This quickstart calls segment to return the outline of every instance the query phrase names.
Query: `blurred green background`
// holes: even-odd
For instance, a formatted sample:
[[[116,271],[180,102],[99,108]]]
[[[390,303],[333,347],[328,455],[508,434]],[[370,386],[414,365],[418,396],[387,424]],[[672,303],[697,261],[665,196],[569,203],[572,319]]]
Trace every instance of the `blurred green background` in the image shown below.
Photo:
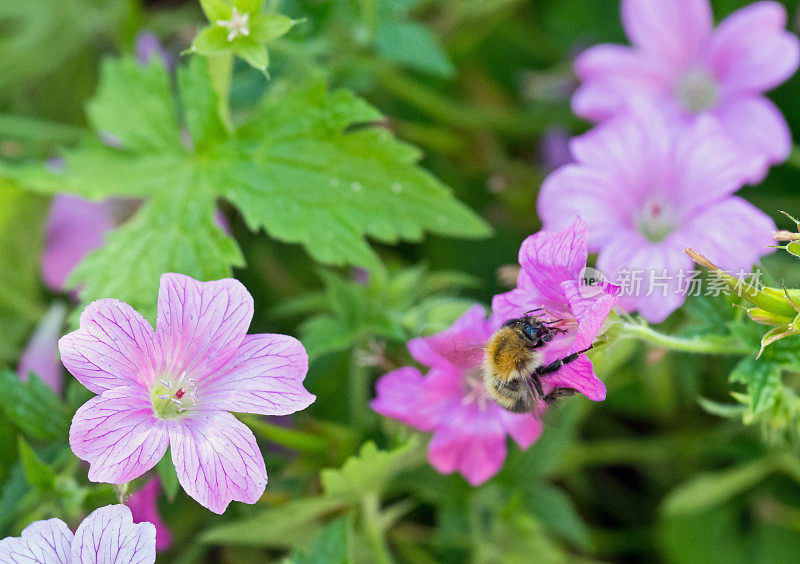
[[[352,282],[350,269],[321,269],[304,250],[249,231],[233,208],[224,208],[248,265],[235,272],[254,296],[257,310],[251,331],[298,333],[316,353],[306,383],[319,399],[292,424],[314,443],[299,452],[266,449],[270,484],[259,506],[234,505],[218,518],[180,493],[172,504],[161,499],[162,513],[177,541],[158,561],[225,562],[280,560],[294,550],[326,562],[325,543],[337,539],[336,518],[357,520],[346,525],[360,532],[369,506],[320,501],[320,469],[339,466],[366,438],[390,449],[411,432],[370,412],[350,413],[346,376],[357,365],[370,383],[389,366],[406,364],[405,339],[440,328],[471,300],[488,303],[493,295],[508,288],[498,270],[514,263],[521,241],[541,227],[535,209],[538,187],[563,153],[565,139],[589,128],[569,112],[569,98],[575,84],[570,61],[582,49],[600,42],[625,43],[616,2],[605,0],[270,0],[267,8],[305,21],[270,46],[270,79],[237,60],[230,94],[234,117],[246,114],[277,79],[326,78],[331,86],[352,89],[386,114],[386,127],[424,151],[424,165],[494,227],[493,236],[472,241],[430,236],[421,244],[377,245],[386,273],[372,273],[368,287]],[[599,405],[582,398],[570,402],[540,441],[523,454],[513,445],[501,475],[479,488],[470,488],[460,476],[440,476],[424,463],[389,471],[380,506],[398,508],[398,515],[385,529],[385,543],[398,562],[534,562],[587,561],[640,562],[797,562],[800,558],[800,463],[793,437],[766,438],[760,427],[706,413],[698,403],[698,396],[730,404],[728,376],[736,359],[668,353],[626,341],[605,349],[596,362],[610,393]],[[138,34],[154,32],[177,62],[206,18],[194,1],[28,0],[0,2],[0,156],[13,164],[44,160],[87,136],[85,103],[94,94],[104,56],[133,53]],[[37,271],[48,198],[23,193],[9,183],[0,187],[0,363],[13,370],[30,331],[56,297],[44,289]],[[21,484],[13,420],[2,425],[0,520],[4,534],[17,534],[28,519],[58,512],[61,501],[48,500],[47,509],[15,514]],[[791,163],[773,169],[764,184],[741,192],[785,228],[795,227],[778,212],[800,213],[800,153],[793,154]],[[665,332],[712,331],[736,316],[727,300],[693,299],[664,325]],[[800,131],[800,79],[797,75],[770,95],[786,116],[796,136]],[[800,285],[795,259],[784,253],[766,258],[763,266],[772,280]],[[314,310],[349,326],[349,339],[332,345],[304,315]],[[748,2],[714,0],[716,21]],[[279,431],[252,425],[266,448]],[[793,31],[798,32],[798,2],[785,2]],[[788,387],[800,383],[800,372],[784,371],[783,378]],[[41,458],[50,461],[46,441],[37,444]],[[381,362],[358,363],[365,354],[379,355]],[[97,499],[114,499],[106,490]]]

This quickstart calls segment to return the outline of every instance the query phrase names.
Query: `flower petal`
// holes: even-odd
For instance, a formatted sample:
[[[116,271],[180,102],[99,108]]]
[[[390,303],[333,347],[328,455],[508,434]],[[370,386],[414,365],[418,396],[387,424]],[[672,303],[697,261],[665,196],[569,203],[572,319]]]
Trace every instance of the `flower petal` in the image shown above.
[[[595,287],[582,285],[579,281],[566,281],[562,285],[573,314],[578,322],[578,329],[571,345],[570,353],[584,350],[591,345],[595,337],[602,327],[606,319],[618,301],[621,288],[613,284],[602,282],[600,286]]]
[[[676,71],[658,59],[625,46],[615,45],[596,45],[582,52],[575,60],[575,72],[581,83],[571,99],[572,110],[578,115],[596,122],[603,121],[618,113],[627,106],[628,99],[633,95],[651,98],[667,97]]]
[[[712,28],[713,18],[708,0],[622,0],[621,11],[623,25],[628,36],[635,45],[648,52],[667,60],[673,65],[678,66],[688,63],[698,52],[707,40]]]
[[[35,521],[23,529],[20,537],[8,537],[0,540],[0,563],[7,564],[70,564],[70,554],[73,534],[64,522],[59,519],[52,518],[47,520]]]
[[[501,422],[501,417],[498,413],[502,408],[490,404],[486,410],[482,410],[473,403],[452,411],[446,425],[437,428],[428,446],[428,459],[437,471],[446,475],[458,470],[472,486],[478,486],[495,475],[503,465],[507,451],[505,430]]]
[[[736,275],[738,270],[747,270],[763,256],[775,251],[766,246],[775,243],[771,235],[777,228],[769,216],[745,200],[734,196],[714,204],[696,216],[680,231],[681,245],[697,249],[722,269]],[[724,229],[714,227],[725,225]]]
[[[577,280],[588,259],[587,242],[587,227],[579,217],[565,230],[558,232],[541,231],[529,237],[522,243],[519,253],[519,262],[521,267],[529,276],[532,284],[546,301],[566,302],[560,287],[561,282],[568,280]]]
[[[59,347],[63,364],[84,386],[96,393],[122,386],[138,385],[144,387],[149,386],[161,364],[161,353],[153,328],[141,315],[125,302],[113,299],[100,299],[89,304],[80,316],[80,329],[66,335],[59,340]]]
[[[678,235],[674,234],[659,243],[652,243],[636,232],[626,232],[599,253],[597,267],[622,288],[618,304],[622,308],[628,311],[638,310],[649,322],[656,323],[663,321],[685,301],[686,295],[680,288],[681,273],[687,274],[692,271],[692,261],[683,251],[684,247]]]
[[[411,367],[404,367],[383,375],[376,383],[376,397],[370,404],[371,408],[382,415],[401,421],[422,431],[429,432],[433,430],[437,422],[442,416],[440,403],[423,401],[428,397],[425,380],[418,369]]]
[[[303,383],[308,370],[308,356],[302,344],[293,337],[276,334],[255,334],[246,336],[226,367],[219,373],[202,380],[198,385],[198,403],[207,409],[268,415],[286,415],[307,408],[317,398],[304,388]]]
[[[133,480],[154,466],[163,457],[168,445],[168,437],[163,422],[156,418],[147,392],[141,387],[120,387],[106,392],[89,400],[75,413],[70,430],[70,445],[75,455],[91,464],[88,477],[91,481],[119,484]]]
[[[565,365],[556,372],[549,376],[545,377],[543,384],[547,385],[549,389],[560,387],[566,387],[575,389],[589,399],[593,401],[601,401],[605,399],[606,395],[606,385],[596,376],[591,362],[586,355],[580,355],[577,359]]]
[[[428,367],[471,369],[481,365],[483,361],[483,347],[493,332],[487,320],[485,309],[479,305],[475,305],[470,308],[446,330],[431,336],[412,339],[408,343],[408,349],[413,358]]]
[[[500,413],[503,424],[507,432],[523,451],[529,448],[540,436],[543,430],[543,425],[541,421],[529,413],[515,413],[503,409]]]
[[[222,514],[232,500],[251,504],[256,502],[264,492],[267,482],[267,474],[262,454],[250,429],[227,412],[199,412],[170,427],[170,442],[173,462],[181,485],[186,492],[199,503],[215,513]]]
[[[158,496],[161,490],[161,483],[158,477],[151,479],[143,486],[129,497],[126,504],[130,508],[134,523],[150,522],[155,526],[156,532],[155,546],[157,551],[164,551],[169,549],[172,544],[172,533],[170,529],[162,519],[158,510]]]
[[[63,387],[64,379],[63,368],[58,357],[58,340],[61,335],[67,310],[65,305],[61,302],[55,302],[50,307],[47,313],[37,326],[20,358],[17,373],[23,381],[27,381],[30,373],[34,373],[56,393],[60,395]]]
[[[785,8],[777,2],[764,1],[755,3],[738,10],[722,21],[714,32],[709,45],[709,62],[727,94],[740,93],[762,93],[781,84],[794,74],[800,61],[800,42],[795,35],[785,30],[787,16]]]
[[[792,143],[790,130],[785,118],[779,109],[768,99],[761,97],[752,97],[729,101],[721,106],[716,112],[716,116],[720,119],[726,133],[735,139],[742,146],[756,151],[765,157],[770,164],[776,164],[781,163],[787,159],[791,150]],[[768,171],[768,167],[765,163],[762,171],[755,177],[754,182],[761,181]]]
[[[675,159],[671,169],[678,173],[674,181],[675,200],[685,214],[688,210],[696,210],[708,205],[721,198],[732,194],[738,190],[746,183],[764,174],[767,166],[764,157],[752,151],[746,151],[725,133],[718,121],[710,116],[702,116],[677,137],[674,151]]]
[[[150,523],[134,524],[130,509],[123,505],[109,505],[93,511],[81,524],[76,531],[72,547],[72,561],[84,564],[151,564],[155,562],[156,554],[155,543],[156,531],[154,525]]]
[[[618,231],[619,223],[626,221],[624,200],[619,197],[618,187],[612,179],[602,171],[582,165],[567,165],[550,174],[544,182],[539,193],[537,204],[538,213],[547,231],[554,231],[566,228],[579,217],[586,223],[589,235],[588,248],[597,249],[612,239]]]
[[[237,280],[227,279],[209,282],[200,282],[185,275],[170,273],[161,276],[158,300],[157,333],[162,344],[168,365],[174,374],[186,373],[199,381],[205,376],[214,372],[228,361],[243,340],[253,316],[254,306],[252,297],[244,286]]]
[[[86,254],[102,246],[105,233],[114,227],[114,218],[108,203],[92,202],[76,196],[58,193],[53,199],[47,219],[45,242],[41,262],[42,277],[47,286],[56,291],[62,291],[69,275]]]

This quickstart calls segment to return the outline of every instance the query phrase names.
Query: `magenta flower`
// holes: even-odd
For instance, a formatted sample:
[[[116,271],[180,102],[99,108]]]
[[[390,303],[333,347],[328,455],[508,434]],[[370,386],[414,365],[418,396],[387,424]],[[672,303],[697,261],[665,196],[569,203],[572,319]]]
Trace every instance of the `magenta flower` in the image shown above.
[[[127,505],[130,509],[135,523],[148,522],[154,524],[156,531],[156,535],[155,546],[157,551],[166,551],[172,546],[172,532],[160,516],[157,500],[161,489],[161,482],[157,477],[151,479],[143,486],[131,495],[127,501]]]
[[[263,457],[251,431],[228,411],[282,416],[306,408],[316,398],[302,387],[309,361],[301,342],[289,336],[273,334],[245,335],[253,315],[253,299],[241,283],[232,279],[203,283],[181,274],[163,274],[158,299],[156,330],[125,302],[106,298],[90,303],[81,315],[80,329],[63,337],[59,343],[63,365],[86,387],[99,395],[79,408],[72,421],[69,440],[74,454],[90,463],[89,480],[121,484],[141,476],[161,459],[169,445],[181,487],[194,499],[215,513],[222,513],[232,500],[255,504],[268,481]]]
[[[0,564],[33,563],[60,564],[148,564],[155,562],[155,527],[150,523],[134,524],[130,510],[123,505],[110,505],[95,510],[80,524],[74,535],[63,521],[55,518],[33,522],[22,531],[21,537],[10,537],[0,540]]]
[[[669,127],[661,113],[648,104],[637,104],[628,112],[571,141],[571,150],[576,163],[559,168],[546,179],[539,194],[538,210],[546,229],[561,229],[579,215],[588,225],[588,249],[599,253],[597,268],[624,287],[619,305],[628,310],[637,310],[651,322],[660,322],[681,305],[691,287],[693,263],[683,251],[686,246],[699,249],[722,268],[733,272],[748,268],[769,250],[765,248],[775,227],[769,217],[741,198],[732,196],[762,164],[761,158],[742,150],[722,132],[715,119],[708,116],[699,119],[682,131]]]
[[[60,302],[55,302],[51,306],[32,334],[20,358],[17,370],[20,379],[27,381],[30,373],[34,373],[56,393],[60,395],[63,387],[64,377],[63,368],[59,360],[57,344],[62,332],[66,314],[66,306]]]
[[[476,305],[471,308],[448,329],[430,337],[412,339],[408,344],[409,351],[416,360],[430,369],[424,377],[417,368],[404,367],[383,376],[377,383],[377,396],[370,405],[379,414],[397,419],[422,431],[434,433],[428,447],[428,459],[436,470],[444,474],[459,471],[472,486],[479,485],[495,475],[501,468],[506,456],[506,436],[510,435],[522,449],[527,449],[542,433],[541,423],[529,414],[516,414],[503,409],[488,396],[484,387],[482,370],[483,346],[496,328],[487,320],[483,307]]]
[[[45,242],[41,264],[42,277],[47,286],[56,291],[63,291],[67,279],[70,273],[87,254],[102,245],[104,234],[115,227],[115,219],[110,204],[106,202],[100,203],[89,201],[77,196],[60,194],[53,198],[46,224]]]
[[[546,317],[563,321],[558,325],[567,331],[555,337],[544,349],[544,362],[548,363],[586,349],[590,346],[617,302],[620,288],[600,280],[593,285],[586,283],[585,278],[589,273],[586,268],[588,255],[586,226],[581,219],[575,219],[573,213],[571,225],[561,232],[553,233],[542,231],[529,237],[522,243],[519,253],[520,270],[516,288],[508,292],[495,296],[492,302],[493,317],[497,326],[508,320],[521,317],[530,311],[542,308]],[[595,402],[606,398],[606,387],[594,372],[592,363],[584,354],[542,381],[545,392],[557,387],[573,388]]]
[[[712,31],[712,13],[708,0],[623,0],[621,9],[623,25],[634,46],[600,45],[588,49],[577,58],[574,69],[583,83],[573,96],[572,106],[577,114],[595,121],[602,121],[618,113],[637,95],[646,97],[669,113],[673,119],[689,123],[699,116],[712,115],[719,119],[725,133],[744,146],[756,151],[767,160],[752,180],[758,180],[766,174],[768,163],[779,163],[786,159],[792,147],[788,125],[777,107],[761,94],[785,82],[798,68],[800,49],[797,37],[785,30],[787,16],[785,8],[777,2],[758,2],[734,12]]]

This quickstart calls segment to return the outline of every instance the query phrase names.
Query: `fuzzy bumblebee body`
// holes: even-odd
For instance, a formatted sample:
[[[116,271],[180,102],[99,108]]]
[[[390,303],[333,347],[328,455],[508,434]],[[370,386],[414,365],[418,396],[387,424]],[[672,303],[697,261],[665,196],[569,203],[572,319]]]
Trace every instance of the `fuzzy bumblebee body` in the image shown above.
[[[551,389],[549,393],[545,394],[540,378],[557,371],[564,365],[577,359],[586,350],[574,353],[545,365],[542,347],[552,340],[555,334],[566,332],[556,325],[562,320],[543,321],[537,316],[526,315],[524,317],[507,321],[494,333],[485,346],[483,370],[484,382],[488,395],[502,407],[516,413],[530,412],[538,416],[541,412],[540,402],[549,405],[559,398],[574,394],[574,389],[561,387]]]
[[[493,334],[484,349],[484,380],[488,394],[500,405],[506,409],[515,412],[521,412],[532,411],[535,406],[531,405],[524,390],[526,384],[525,379],[530,378],[530,374],[542,363],[542,356],[540,352],[528,346],[525,339],[519,335],[519,329],[505,326]]]

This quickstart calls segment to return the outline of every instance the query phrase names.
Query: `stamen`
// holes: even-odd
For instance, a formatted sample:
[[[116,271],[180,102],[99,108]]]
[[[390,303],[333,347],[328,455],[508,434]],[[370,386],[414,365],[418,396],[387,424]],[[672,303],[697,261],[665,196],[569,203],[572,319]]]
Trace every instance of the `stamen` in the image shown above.
[[[182,406],[183,404],[181,400],[176,398],[170,398],[170,401],[175,404],[179,406]]]
[[[172,389],[172,384],[164,379],[163,378],[159,380],[161,384],[169,389]]]

